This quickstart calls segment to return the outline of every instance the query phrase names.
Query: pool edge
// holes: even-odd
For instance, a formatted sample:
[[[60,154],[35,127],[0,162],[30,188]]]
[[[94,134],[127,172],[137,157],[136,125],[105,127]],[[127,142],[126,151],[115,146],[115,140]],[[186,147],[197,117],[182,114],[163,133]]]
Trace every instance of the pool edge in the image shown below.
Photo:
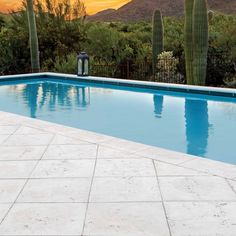
[[[48,72],[42,72],[44,73],[24,74],[18,75],[0,76],[0,82],[4,81],[5,82],[37,77],[38,78],[47,78],[56,77],[61,79],[68,80],[86,82],[101,84],[107,84],[112,85],[132,87],[148,89],[157,90],[180,92],[195,94],[209,95],[216,96],[236,98],[236,89],[226,88],[220,88],[201,86],[185,85],[164,83],[144,81],[129,80],[121,79],[110,78],[90,76],[86,77],[81,77],[76,75]]]

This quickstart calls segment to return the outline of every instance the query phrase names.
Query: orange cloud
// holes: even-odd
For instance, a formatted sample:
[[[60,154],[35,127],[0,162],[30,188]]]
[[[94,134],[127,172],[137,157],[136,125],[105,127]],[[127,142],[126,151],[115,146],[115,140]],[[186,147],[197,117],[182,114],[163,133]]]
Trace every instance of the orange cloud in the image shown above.
[[[130,0],[82,0],[84,3],[86,7],[86,10],[88,14],[94,14],[98,12],[109,8],[113,8],[116,9],[120,7],[128,2],[132,1]],[[15,9],[21,5],[21,0],[0,0],[0,11],[3,12],[7,12]]]

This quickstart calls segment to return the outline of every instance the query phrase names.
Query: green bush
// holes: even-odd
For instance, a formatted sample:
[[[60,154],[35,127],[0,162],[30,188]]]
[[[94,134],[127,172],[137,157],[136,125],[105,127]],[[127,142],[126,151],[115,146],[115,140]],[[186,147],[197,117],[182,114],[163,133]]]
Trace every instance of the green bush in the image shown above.
[[[56,72],[60,73],[75,74],[77,73],[77,55],[72,53],[73,54],[70,54],[64,58],[57,57],[53,65],[53,71]]]

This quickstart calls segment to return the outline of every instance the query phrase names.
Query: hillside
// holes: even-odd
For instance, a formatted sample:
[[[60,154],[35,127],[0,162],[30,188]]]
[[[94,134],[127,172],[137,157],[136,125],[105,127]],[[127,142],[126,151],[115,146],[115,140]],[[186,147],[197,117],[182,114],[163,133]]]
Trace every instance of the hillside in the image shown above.
[[[95,21],[133,21],[146,20],[150,20],[152,15],[153,10],[157,8],[161,10],[164,16],[182,16],[184,11],[184,0],[134,0],[117,9],[119,10],[110,9],[107,11],[100,12],[92,16],[89,16],[88,19]],[[225,13],[234,14],[236,13],[236,1],[228,0],[208,0],[209,9],[214,10]]]

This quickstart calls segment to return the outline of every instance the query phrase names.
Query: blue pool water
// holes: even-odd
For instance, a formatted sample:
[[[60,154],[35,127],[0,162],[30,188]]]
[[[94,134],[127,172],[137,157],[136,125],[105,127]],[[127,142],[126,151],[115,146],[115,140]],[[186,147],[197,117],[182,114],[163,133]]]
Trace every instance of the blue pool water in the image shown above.
[[[236,153],[235,149],[236,139],[236,98],[230,98],[209,96],[165,91],[149,90],[134,88],[121,87],[109,85],[102,85],[88,84],[80,82],[68,82],[51,79],[51,80],[24,81],[16,83],[0,84],[0,110],[19,114],[48,121],[105,134],[138,142],[204,157],[225,162],[236,164]]]

